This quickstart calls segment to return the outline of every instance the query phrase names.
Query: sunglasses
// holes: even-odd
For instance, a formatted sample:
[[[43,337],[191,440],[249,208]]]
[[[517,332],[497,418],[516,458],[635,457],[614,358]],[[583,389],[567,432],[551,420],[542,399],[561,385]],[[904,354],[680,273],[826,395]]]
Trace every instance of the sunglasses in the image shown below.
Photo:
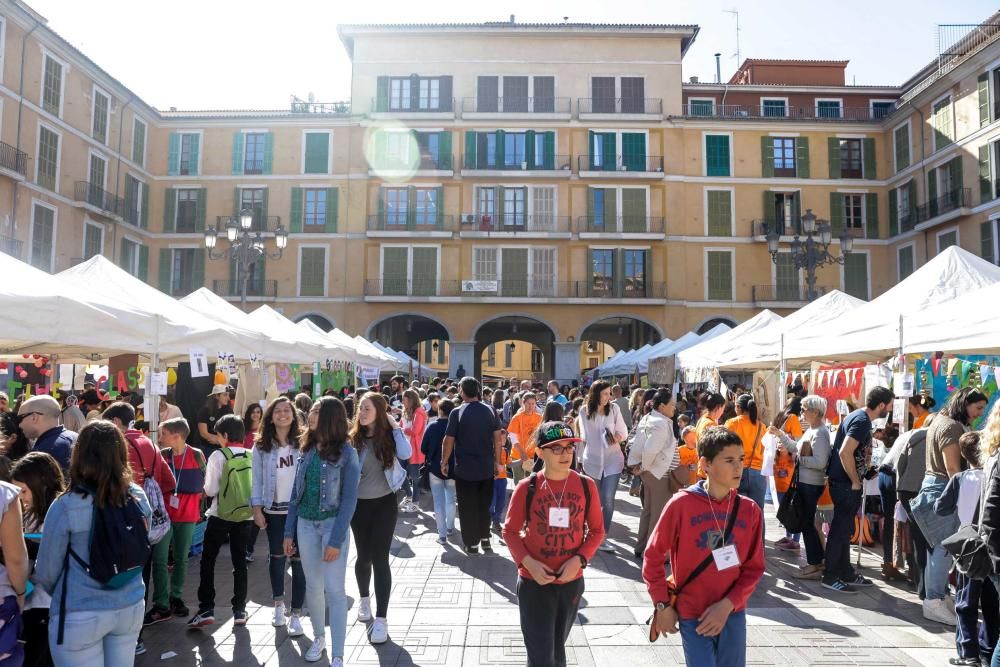
[[[556,445],[544,447],[540,448],[546,451],[548,451],[557,455],[561,455],[565,453],[575,451],[575,444],[570,443],[565,445]]]

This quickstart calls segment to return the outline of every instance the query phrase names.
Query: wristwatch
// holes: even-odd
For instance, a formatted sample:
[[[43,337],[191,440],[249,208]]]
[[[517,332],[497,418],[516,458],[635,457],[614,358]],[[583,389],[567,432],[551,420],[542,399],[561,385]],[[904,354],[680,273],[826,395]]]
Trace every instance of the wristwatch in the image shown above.
[[[587,560],[583,555],[579,553],[575,555],[580,559],[581,565],[581,569],[585,569],[588,565],[589,564]]]
[[[660,612],[665,610],[670,607],[669,602],[659,601],[655,603],[655,607],[656,611]]]

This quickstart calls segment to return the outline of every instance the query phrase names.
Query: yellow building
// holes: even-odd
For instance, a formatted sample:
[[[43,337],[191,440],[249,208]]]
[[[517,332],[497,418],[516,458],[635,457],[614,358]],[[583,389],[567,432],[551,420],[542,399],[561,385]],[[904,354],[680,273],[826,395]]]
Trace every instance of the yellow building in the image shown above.
[[[206,258],[205,230],[220,231],[217,250],[227,247],[223,230],[241,210],[249,209],[268,250],[279,226],[289,234],[282,258],[258,262],[249,278],[249,308],[266,302],[289,316],[364,335],[419,358],[436,356],[443,372],[573,378],[606,353],[749,318],[765,306],[785,315],[808,300],[805,279],[787,251],[807,209],[833,226],[832,254],[840,255],[842,232],[854,244],[845,264],[819,269],[817,291],[838,288],[864,298],[877,296],[951,243],[998,261],[998,74],[993,69],[1000,60],[993,27],[959,43],[955,53],[926,67],[901,86],[847,86],[842,62],[747,60],[728,83],[684,82],[681,63],[699,28],[687,25],[529,24],[342,25],[337,32],[353,63],[352,100],[338,103],[294,102],[285,110],[195,112],[155,110],[59,36],[21,2],[0,0],[0,249],[52,272],[99,253],[177,297],[204,285],[238,302],[236,267]],[[778,253],[772,263],[766,234],[779,232]],[[502,348],[516,343],[509,368]]]

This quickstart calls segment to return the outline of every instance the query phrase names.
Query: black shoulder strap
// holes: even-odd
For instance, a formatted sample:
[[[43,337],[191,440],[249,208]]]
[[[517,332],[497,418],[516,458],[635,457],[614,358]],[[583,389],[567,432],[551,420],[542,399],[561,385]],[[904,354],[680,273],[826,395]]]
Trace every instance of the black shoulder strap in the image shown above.
[[[713,555],[709,553],[702,562],[701,561],[692,572],[684,583],[676,588],[675,595],[679,596],[683,589],[707,569],[714,559]],[[733,506],[724,531],[722,542],[724,547],[731,535],[741,502],[741,498],[738,493],[734,499]]]
[[[532,504],[537,488],[537,473],[533,472],[528,479],[528,484],[526,492],[525,500],[524,515],[525,517],[524,524],[525,529],[529,522],[530,512]]]
[[[587,479],[582,476],[580,476],[582,484],[585,503],[584,521],[584,525],[587,526],[587,517],[589,516],[589,512],[591,501],[591,493],[590,486]]]

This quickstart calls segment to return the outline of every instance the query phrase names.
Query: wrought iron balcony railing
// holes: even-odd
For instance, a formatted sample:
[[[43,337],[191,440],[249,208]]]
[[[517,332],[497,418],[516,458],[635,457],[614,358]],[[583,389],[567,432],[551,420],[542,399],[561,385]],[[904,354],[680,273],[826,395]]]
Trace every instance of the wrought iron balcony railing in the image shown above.
[[[663,113],[662,98],[618,97],[600,97],[596,98],[578,98],[578,114],[640,114],[657,115]]]
[[[466,213],[461,215],[460,232],[483,232],[524,233],[569,233],[571,225],[571,216],[557,216],[545,214],[506,213],[498,215],[491,214]]]
[[[549,113],[570,114],[572,107],[572,99],[567,97],[523,97],[519,96],[495,97],[478,96],[462,98],[462,113]]]
[[[627,154],[612,156],[588,155],[578,156],[578,171],[617,172],[654,172],[662,175],[664,167],[664,160],[662,156]]]
[[[577,233],[606,233],[611,234],[645,233],[665,234],[665,221],[663,217],[657,217],[624,215],[622,216],[581,216],[577,218]]]

